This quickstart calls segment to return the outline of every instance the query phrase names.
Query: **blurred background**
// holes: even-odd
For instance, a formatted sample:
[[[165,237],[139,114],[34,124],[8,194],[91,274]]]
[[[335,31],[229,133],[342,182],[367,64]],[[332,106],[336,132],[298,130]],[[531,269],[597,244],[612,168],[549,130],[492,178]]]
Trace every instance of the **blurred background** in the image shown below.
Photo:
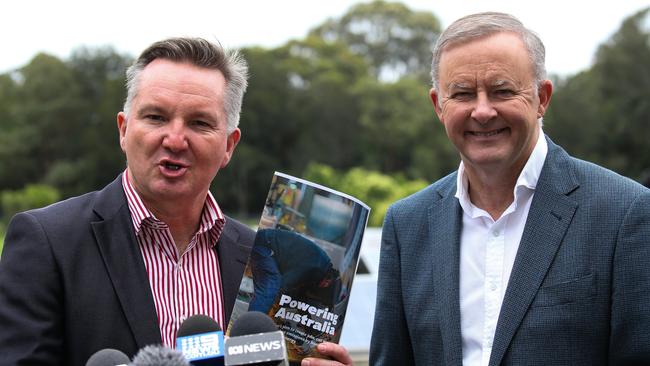
[[[439,2],[411,0],[402,2],[335,0],[325,2],[305,1],[167,1],[101,2],[66,0],[55,2],[28,0],[0,4],[0,46],[0,252],[5,228],[12,214],[103,187],[126,167],[119,146],[115,119],[125,99],[124,70],[138,53],[154,41],[171,36],[199,36],[241,49],[249,63],[251,76],[241,116],[242,139],[228,168],[220,171],[211,190],[226,213],[256,225],[275,170],[312,180],[357,197],[372,207],[369,227],[380,227],[388,204],[425,186],[456,169],[460,161],[433,111],[428,97],[431,48],[441,30],[462,15],[489,10],[511,12],[539,34],[547,46],[547,67],[556,89],[543,126],[548,135],[575,156],[589,160],[648,185],[650,180],[650,4],[647,0],[547,2],[543,8],[512,0]],[[371,228],[362,253],[362,270],[367,290],[353,290],[351,301],[359,296],[360,332],[344,342],[359,342],[361,354],[369,341],[380,230]]]

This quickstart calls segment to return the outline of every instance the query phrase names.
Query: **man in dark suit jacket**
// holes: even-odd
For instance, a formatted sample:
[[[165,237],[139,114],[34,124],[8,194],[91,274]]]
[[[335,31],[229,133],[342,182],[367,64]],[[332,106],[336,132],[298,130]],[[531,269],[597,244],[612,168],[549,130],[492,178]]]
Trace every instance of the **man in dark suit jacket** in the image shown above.
[[[148,279],[131,221],[131,217],[120,177],[102,190],[64,201],[49,207],[19,214],[13,219],[7,236],[0,274],[0,364],[5,365],[83,365],[94,352],[106,348],[115,348],[131,356],[146,345],[163,343]],[[255,235],[251,229],[227,217],[226,224],[215,249],[218,255],[226,316],[228,320]]]
[[[127,97],[123,111],[117,115],[120,145],[127,158],[127,170],[102,190],[16,215],[9,226],[0,263],[0,365],[83,365],[94,352],[112,347],[132,356],[145,345],[162,343],[173,348],[178,327],[186,317],[202,313],[213,317],[223,328],[228,324],[249,252],[254,240],[254,232],[244,225],[223,215],[209,189],[218,171],[227,165],[240,138],[239,115],[247,82],[247,63],[235,52],[227,52],[219,46],[199,38],[173,38],[154,43],[145,50],[127,71]],[[318,348],[320,352],[349,365],[349,355],[342,346],[327,344]],[[314,360],[312,365],[333,364],[338,361]]]
[[[241,57],[203,39],[177,38],[153,43],[127,71],[127,100],[117,119],[121,147],[127,158],[126,172],[102,190],[64,201],[48,207],[15,215],[8,228],[0,271],[0,365],[83,365],[94,352],[106,348],[115,348],[131,356],[145,345],[163,343],[172,347],[178,325],[187,317],[203,311],[223,325],[227,324],[254,235],[248,227],[224,216],[208,190],[219,169],[227,165],[240,138],[239,115],[247,80],[247,65]],[[193,272],[194,280],[184,280],[179,269],[183,265]],[[201,263],[190,265],[182,258],[201,258]],[[178,278],[174,284],[168,284],[172,276]]]
[[[545,78],[543,43],[514,17],[498,13],[481,13],[461,18],[442,33],[434,50],[432,99],[435,110],[462,158],[459,170],[390,207],[385,220],[378,283],[378,293],[370,360],[372,365],[650,365],[650,191],[637,183],[598,166],[571,157],[541,132],[541,120],[552,96],[552,83]]]

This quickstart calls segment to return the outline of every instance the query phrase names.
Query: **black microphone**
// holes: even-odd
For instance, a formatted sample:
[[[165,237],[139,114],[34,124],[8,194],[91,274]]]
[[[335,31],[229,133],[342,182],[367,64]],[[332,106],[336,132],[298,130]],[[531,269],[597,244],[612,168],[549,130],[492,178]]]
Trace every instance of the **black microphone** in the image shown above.
[[[181,325],[177,334],[176,347],[185,357],[191,365],[200,366],[224,366],[224,338],[222,329],[216,321],[207,315],[198,314],[188,317]]]
[[[85,366],[126,366],[130,361],[129,357],[121,351],[114,349],[106,348],[108,349],[103,349],[96,352],[87,360]]]
[[[251,311],[243,314],[233,322],[230,332],[230,337],[226,339],[225,346],[226,350],[225,361],[225,366],[246,365],[269,366],[289,366],[286,345],[283,333],[278,330],[277,326],[272,319],[262,312],[255,311]]]
[[[129,366],[190,366],[190,364],[185,357],[180,351],[159,345],[149,345],[138,351],[132,362]]]

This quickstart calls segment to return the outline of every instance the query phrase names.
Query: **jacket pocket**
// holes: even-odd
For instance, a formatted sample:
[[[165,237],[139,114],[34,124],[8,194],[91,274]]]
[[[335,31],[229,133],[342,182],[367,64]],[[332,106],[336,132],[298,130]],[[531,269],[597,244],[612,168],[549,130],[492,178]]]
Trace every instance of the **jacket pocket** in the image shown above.
[[[545,307],[573,303],[594,297],[596,293],[595,278],[594,273],[575,279],[555,284],[544,286],[540,288],[531,306],[534,307]]]

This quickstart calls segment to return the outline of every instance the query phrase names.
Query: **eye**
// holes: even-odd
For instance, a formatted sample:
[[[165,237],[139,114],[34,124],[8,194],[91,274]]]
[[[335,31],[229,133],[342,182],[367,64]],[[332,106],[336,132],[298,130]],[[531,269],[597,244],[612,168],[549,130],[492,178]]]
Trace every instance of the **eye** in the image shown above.
[[[498,89],[494,91],[494,95],[498,97],[503,98],[511,97],[515,95],[515,91],[510,89]]]
[[[160,116],[162,115],[153,114],[149,114],[145,116],[145,119],[153,121],[160,121],[160,122],[164,121],[164,117]]]
[[[212,128],[213,125],[209,122],[202,120],[193,120],[191,123],[191,125],[201,128]]]
[[[452,99],[459,100],[468,100],[472,98],[473,98],[474,94],[473,92],[465,91],[459,91],[451,94],[450,98]]]

